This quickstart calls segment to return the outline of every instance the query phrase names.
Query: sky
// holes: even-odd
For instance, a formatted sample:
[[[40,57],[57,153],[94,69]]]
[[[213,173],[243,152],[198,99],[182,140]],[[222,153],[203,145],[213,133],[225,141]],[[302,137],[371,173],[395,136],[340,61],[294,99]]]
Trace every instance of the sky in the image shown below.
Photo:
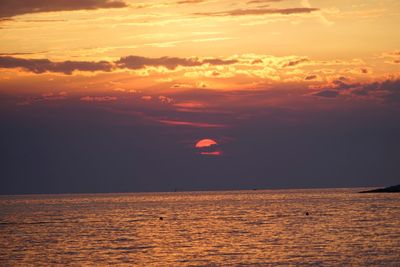
[[[396,0],[259,0],[238,1],[218,0],[141,0],[28,0],[14,1],[0,0],[0,194],[121,192],[332,187],[383,186],[399,183],[400,175],[400,2]]]

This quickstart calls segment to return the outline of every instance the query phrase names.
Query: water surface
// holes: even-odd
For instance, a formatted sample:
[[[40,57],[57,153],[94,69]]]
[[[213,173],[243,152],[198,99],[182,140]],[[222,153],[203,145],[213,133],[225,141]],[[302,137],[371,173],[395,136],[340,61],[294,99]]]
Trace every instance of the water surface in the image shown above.
[[[303,266],[307,265],[326,266],[400,266],[400,194],[356,194],[360,189],[315,189],[311,190],[237,191],[118,194],[4,196],[0,197],[0,266],[14,266],[63,264],[76,265],[105,265],[120,264],[146,266],[152,265],[161,266],[247,265],[274,266]]]

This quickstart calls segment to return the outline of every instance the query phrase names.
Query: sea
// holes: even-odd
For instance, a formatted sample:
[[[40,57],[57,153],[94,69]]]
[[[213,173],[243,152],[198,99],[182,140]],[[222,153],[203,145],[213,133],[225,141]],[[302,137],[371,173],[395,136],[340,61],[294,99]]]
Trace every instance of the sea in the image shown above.
[[[265,190],[200,192],[95,194],[0,196],[0,266],[218,266],[400,266],[400,194],[392,193],[359,194],[360,188],[339,189]]]

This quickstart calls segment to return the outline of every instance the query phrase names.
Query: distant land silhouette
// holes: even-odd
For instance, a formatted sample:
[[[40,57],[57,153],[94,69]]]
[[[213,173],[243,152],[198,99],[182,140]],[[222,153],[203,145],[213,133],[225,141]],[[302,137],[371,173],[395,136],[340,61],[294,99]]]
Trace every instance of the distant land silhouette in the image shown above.
[[[359,192],[362,193],[400,193],[400,185],[394,185],[396,186],[391,186],[389,187],[376,189],[365,191]]]

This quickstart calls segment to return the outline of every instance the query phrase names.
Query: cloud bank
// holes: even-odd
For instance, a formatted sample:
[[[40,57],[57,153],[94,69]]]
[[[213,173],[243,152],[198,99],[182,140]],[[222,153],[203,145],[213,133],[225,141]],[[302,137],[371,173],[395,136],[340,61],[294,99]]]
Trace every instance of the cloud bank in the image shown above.
[[[32,72],[38,74],[49,72],[61,73],[69,75],[76,71],[88,71],[92,72],[97,71],[103,71],[108,72],[112,70],[112,64],[108,62],[104,61],[95,62],[83,61],[73,61],[53,62],[47,59],[26,59],[7,56],[2,56],[4,57],[0,57],[0,68],[20,68],[26,71]]]
[[[228,65],[237,63],[239,60],[231,59],[226,60],[217,58],[197,59],[199,58],[189,58],[167,57],[153,58],[137,56],[129,56],[120,58],[118,61],[114,62],[100,61],[96,62],[84,61],[68,61],[54,62],[47,59],[29,59],[7,56],[0,56],[0,68],[20,68],[26,71],[39,74],[47,72],[62,73],[68,75],[72,74],[75,71],[82,71],[93,72],[98,71],[109,72],[115,69],[131,69],[135,70],[147,67],[164,67],[170,70],[176,69],[178,66],[187,67],[193,67],[205,65]]]
[[[0,0],[0,18],[7,18],[15,16],[33,13],[61,11],[86,10],[92,10],[106,8],[122,8],[128,6],[125,2],[117,0],[19,0],[15,1],[5,0]]]
[[[116,62],[117,66],[121,68],[136,69],[140,69],[146,67],[164,67],[168,69],[172,70],[180,66],[187,67],[191,67],[200,66],[205,64],[216,65],[228,65],[233,64],[239,62],[236,60],[230,60],[216,59],[218,58],[200,60],[196,58],[188,58],[168,57],[152,58],[137,56],[128,56],[122,58]]]
[[[194,13],[195,15],[206,16],[235,16],[258,15],[267,15],[274,14],[287,15],[296,14],[309,13],[320,10],[318,9],[320,8],[311,8],[306,7],[302,8],[270,8],[248,9],[238,9],[226,11],[216,12],[212,12]]]

